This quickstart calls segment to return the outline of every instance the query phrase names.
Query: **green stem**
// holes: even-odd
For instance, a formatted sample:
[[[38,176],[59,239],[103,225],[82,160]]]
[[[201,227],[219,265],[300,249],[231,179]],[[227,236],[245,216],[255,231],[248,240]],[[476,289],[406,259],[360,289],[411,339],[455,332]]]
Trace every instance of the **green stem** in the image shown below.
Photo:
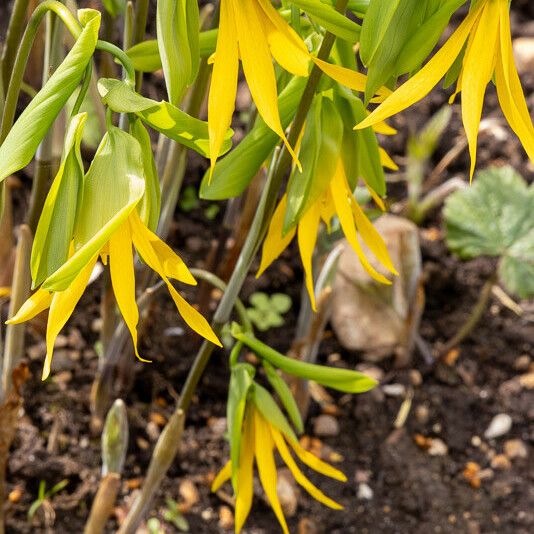
[[[20,40],[22,35],[29,3],[29,0],[15,0],[12,10],[1,60],[2,70],[1,74],[2,78],[3,86],[7,87]]]
[[[467,338],[478,324],[482,318],[486,310],[491,297],[493,287],[494,287],[497,281],[497,274],[495,271],[485,283],[480,293],[477,301],[473,307],[467,320],[459,330],[440,350],[440,355],[443,357],[451,350],[460,344],[463,340]]]

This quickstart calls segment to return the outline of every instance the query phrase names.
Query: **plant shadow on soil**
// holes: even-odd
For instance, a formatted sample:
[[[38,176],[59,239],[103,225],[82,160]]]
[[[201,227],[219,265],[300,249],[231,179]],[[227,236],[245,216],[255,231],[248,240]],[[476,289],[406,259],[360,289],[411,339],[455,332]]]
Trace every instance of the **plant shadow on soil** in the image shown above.
[[[531,317],[518,317],[495,300],[477,329],[464,343],[454,366],[430,366],[416,353],[410,369],[396,369],[390,360],[379,364],[390,383],[410,384],[413,368],[421,372],[422,384],[415,386],[412,410],[403,429],[392,427],[403,398],[385,396],[381,390],[353,397],[338,397],[340,434],[323,440],[325,449],[337,452],[345,458],[339,465],[349,479],[345,485],[309,475],[323,491],[346,507],[344,511],[331,512],[301,492],[297,514],[288,520],[292,532],[366,533],[525,533],[534,531],[534,475],[532,453],[534,409],[532,390],[517,387],[517,376],[529,370],[516,369],[519,356],[534,354],[534,330]],[[92,286],[82,299],[61,340],[64,345],[56,350],[53,377],[44,384],[39,381],[42,362],[42,324],[34,324],[28,334],[28,360],[33,377],[24,389],[24,410],[8,467],[8,490],[21,489],[20,499],[7,504],[7,533],[80,533],[98,483],[100,471],[100,440],[90,432],[89,397],[98,359],[93,345],[98,339],[99,291]],[[180,325],[171,300],[161,293],[153,307],[141,344],[141,353],[154,361],[149,366],[137,363],[134,387],[127,397],[131,438],[119,503],[132,494],[146,470],[161,419],[170,416],[175,395],[186,376],[200,340]],[[223,429],[228,378],[226,355],[216,352],[191,408],[179,457],[172,466],[150,514],[159,518],[167,496],[180,501],[178,487],[187,478],[198,488],[199,498],[186,513],[192,533],[227,532],[219,523],[219,509],[227,503],[209,492],[209,481],[229,456]],[[464,263],[449,255],[441,238],[426,239],[442,226],[436,213],[422,231],[426,302],[420,333],[430,346],[448,339],[464,321],[493,265],[487,258]],[[214,223],[204,218],[204,203],[188,215],[178,210],[169,242],[190,265],[201,266],[209,252]],[[293,247],[257,282],[251,275],[244,290],[245,297],[257,290],[288,293],[298,305],[302,272],[296,251]],[[510,162],[531,182],[534,175],[518,142],[507,129],[507,140],[498,142],[491,135],[480,139],[478,168]],[[393,156],[404,155],[407,131],[414,131],[446,102],[446,93],[436,90],[429,99],[391,121],[401,132],[384,144]],[[506,470],[494,470],[474,489],[462,475],[467,462],[475,462],[487,470],[494,454],[502,454],[505,439],[521,439],[529,449],[530,457],[514,459]],[[40,515],[31,523],[26,513],[36,496],[40,480],[47,480],[47,487],[68,478],[68,488],[53,499],[54,525],[44,526]],[[261,498],[257,498],[244,532],[258,534],[279,531],[273,514]],[[284,352],[291,345],[297,310],[293,309],[283,327],[269,331],[262,339]],[[533,7],[525,2],[517,7],[514,19],[514,36],[534,36]],[[358,355],[342,350],[331,330],[321,346],[320,361],[335,352],[341,354],[341,365],[352,367],[361,361]],[[502,438],[487,441],[482,434],[497,413],[508,413],[514,422],[511,431]],[[431,456],[414,442],[415,434],[442,439],[449,449],[444,456]],[[434,164],[450,149],[461,130],[459,108],[456,104],[451,130],[434,157]],[[188,183],[197,184],[206,164],[193,156],[188,173]],[[442,178],[466,174],[468,157],[464,152]],[[490,90],[484,114],[501,118],[494,92]],[[531,110],[534,106],[534,72],[523,77]],[[363,477],[372,491],[372,499],[358,499],[358,486]],[[313,437],[313,421],[321,409],[313,404],[305,431]],[[392,195],[400,197],[404,192],[397,186]],[[194,302],[194,291],[186,295]],[[166,523],[167,533],[174,529]]]

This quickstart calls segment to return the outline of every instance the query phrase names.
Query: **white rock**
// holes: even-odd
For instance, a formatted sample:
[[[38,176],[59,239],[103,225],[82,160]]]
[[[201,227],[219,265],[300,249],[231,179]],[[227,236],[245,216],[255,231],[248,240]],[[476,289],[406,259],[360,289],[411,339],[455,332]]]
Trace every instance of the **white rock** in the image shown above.
[[[315,419],[314,426],[314,435],[321,437],[333,437],[339,435],[339,424],[336,418],[330,415],[324,414],[319,416]]]
[[[288,517],[293,517],[296,513],[298,505],[298,490],[291,474],[285,469],[278,470],[277,485],[277,492],[284,514]]]
[[[374,493],[370,486],[368,484],[364,483],[360,483],[358,487],[357,498],[361,500],[370,500],[374,497]]]
[[[386,384],[382,386],[382,388],[383,392],[387,395],[393,397],[399,397],[404,396],[406,392],[406,387],[402,384]]]
[[[438,438],[433,438],[429,447],[427,453],[432,456],[445,456],[448,452],[448,448],[446,444],[442,440]]]
[[[512,418],[508,414],[502,413],[495,416],[486,430],[484,434],[486,439],[492,439],[500,437],[508,433],[512,426]]]

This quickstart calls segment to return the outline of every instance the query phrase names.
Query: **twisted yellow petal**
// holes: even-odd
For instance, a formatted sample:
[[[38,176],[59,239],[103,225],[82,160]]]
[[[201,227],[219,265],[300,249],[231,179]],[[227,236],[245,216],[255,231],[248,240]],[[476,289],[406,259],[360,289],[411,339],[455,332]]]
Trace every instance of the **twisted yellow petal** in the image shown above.
[[[301,471],[294,460],[280,432],[272,426],[270,428],[273,440],[283,460],[293,475],[295,479],[313,498],[331,508],[338,510],[343,509],[343,506],[328,497],[314,485],[311,482]]]
[[[389,96],[365,119],[354,127],[357,129],[362,129],[376,124],[409,107],[425,97],[447,72],[461,51],[473,26],[477,22],[481,9],[477,7],[468,15],[439,51],[431,58],[421,70],[402,85]]]
[[[98,257],[96,254],[79,273],[65,290],[54,293],[50,307],[47,327],[46,340],[46,347],[47,351],[42,374],[42,381],[49,377],[55,341],[61,330],[72,314],[76,305],[83,294],[89,281],[91,274]]]
[[[154,235],[141,221],[136,210],[134,210],[129,218],[131,229],[132,239],[135,247],[149,267],[159,274],[166,284],[168,289],[179,312],[186,324],[203,337],[218,346],[222,346],[220,342],[207,321],[197,310],[186,302],[176,290],[170,282],[166,274],[160,258],[150,242]]]
[[[229,460],[219,472],[213,481],[211,487],[211,492],[215,492],[227,481],[231,479],[232,466]]]
[[[287,202],[287,194],[285,194],[280,201],[273,215],[265,238],[262,247],[262,254],[260,266],[256,275],[257,279],[270,266],[273,261],[277,259],[280,255],[288,246],[295,235],[296,229],[291,229],[284,237],[282,232]]]
[[[313,312],[316,311],[316,302],[314,288],[314,283],[312,269],[312,259],[317,239],[317,233],[321,218],[320,207],[320,201],[313,204],[304,214],[298,224],[298,243],[302,262],[305,274],[305,282]]]
[[[211,168],[212,172],[221,149],[226,133],[230,127],[235,104],[237,89],[239,61],[238,47],[233,9],[233,0],[220,0],[220,22],[213,70],[208,102],[208,122]]]
[[[27,299],[18,311],[15,316],[8,320],[5,324],[20,324],[33,318],[43,311],[49,308],[52,302],[53,294],[43,289],[39,289]]]
[[[126,222],[110,237],[109,246],[109,255],[110,271],[113,290],[119,309],[129,330],[131,335],[135,353],[138,359],[145,362],[150,362],[140,357],[137,346],[138,341],[137,330],[137,326],[139,319],[139,313],[136,301],[134,263],[130,225]]]
[[[255,441],[255,453],[259,476],[262,486],[274,512],[282,528],[284,534],[290,534],[287,525],[280,503],[277,492],[277,473],[273,453],[273,440],[270,432],[269,425],[257,411],[254,411]]]
[[[249,410],[245,416],[243,436],[241,445],[241,449],[237,474],[237,484],[238,488],[236,497],[235,518],[235,528],[236,534],[240,532],[249,514],[252,505],[253,495],[253,470],[255,437],[255,431],[252,413]]]
[[[470,176],[473,176],[475,167],[477,150],[477,140],[482,111],[485,92],[494,70],[499,25],[495,22],[498,20],[498,2],[486,2],[481,12],[480,17],[470,36],[463,63],[461,83],[462,101],[462,118],[467,137],[471,159]]]

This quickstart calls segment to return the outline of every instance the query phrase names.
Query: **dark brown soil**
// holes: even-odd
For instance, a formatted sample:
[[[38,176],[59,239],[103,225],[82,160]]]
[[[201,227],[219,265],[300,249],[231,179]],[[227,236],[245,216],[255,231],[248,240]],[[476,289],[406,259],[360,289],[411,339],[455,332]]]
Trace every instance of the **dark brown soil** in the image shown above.
[[[380,388],[363,396],[338,396],[340,434],[323,440],[323,450],[333,450],[344,458],[339,467],[348,475],[347,485],[310,476],[327,494],[345,505],[345,511],[331,512],[301,492],[296,516],[289,519],[292,532],[313,533],[511,533],[526,534],[534,531],[533,392],[519,384],[519,376],[533,370],[534,348],[534,307],[527,303],[521,318],[494,299],[476,331],[463,343],[457,360],[432,366],[417,352],[409,369],[398,369],[388,360],[377,365],[385,372],[384,383],[412,385],[415,369],[423,379],[414,389],[412,409],[404,427],[396,430],[393,425],[404,397],[387,396]],[[56,350],[53,377],[43,384],[39,379],[42,363],[42,333],[35,325],[28,334],[28,361],[33,376],[24,389],[24,410],[8,467],[8,490],[21,492],[7,507],[8,533],[81,533],[100,477],[100,441],[90,430],[89,394],[97,365],[99,289],[90,287],[64,331],[63,347]],[[162,293],[152,308],[147,330],[141,341],[142,354],[154,360],[152,364],[131,363],[135,368],[135,383],[127,398],[130,428],[130,443],[117,515],[121,516],[145,473],[159,428],[158,421],[169,416],[200,340],[183,327],[170,299]],[[149,516],[161,519],[166,496],[183,503],[178,487],[187,478],[198,488],[199,500],[185,513],[192,533],[228,532],[219,524],[220,508],[228,504],[208,491],[211,478],[227,459],[228,449],[223,435],[228,376],[227,355],[216,351],[190,411],[179,457],[174,463]],[[463,323],[495,263],[487,259],[463,263],[449,254],[443,241],[440,216],[436,212],[421,231],[425,279],[426,303],[420,333],[431,350],[452,336]],[[243,296],[258,290],[287,292],[295,303],[283,328],[271,330],[262,338],[283,352],[291,345],[298,307],[302,271],[293,248],[258,281],[249,278]],[[214,223],[205,219],[204,204],[189,214],[178,210],[170,241],[190,265],[203,265],[222,217],[222,210]],[[493,163],[511,163],[531,182],[534,170],[508,127],[505,142],[488,135],[481,138],[478,169]],[[385,142],[391,154],[403,159],[408,131],[414,131],[447,100],[445,92],[435,91],[427,100],[394,120],[401,133]],[[51,501],[54,517],[46,527],[44,515],[39,511],[31,522],[26,516],[43,479],[48,488],[66,478],[69,486]],[[258,534],[279,531],[273,514],[261,498],[257,498],[244,532]],[[491,468],[491,457],[502,453],[505,440],[520,439],[528,449],[529,457],[515,459],[503,470]],[[514,18],[514,36],[534,35],[532,2],[517,2]],[[341,354],[342,364],[351,367],[361,362],[359,355],[344,351],[329,330],[319,354],[322,362],[332,353]],[[483,435],[494,415],[508,413],[513,419],[512,429],[502,438],[487,440]],[[435,165],[461,136],[460,109],[456,103],[452,126],[432,160]],[[442,456],[432,456],[417,444],[416,435],[443,440],[449,450]],[[456,174],[466,179],[468,156],[465,150],[442,175],[441,182]],[[479,488],[473,487],[463,474],[468,462],[475,462],[483,470]],[[197,184],[205,164],[194,157],[187,183]],[[490,91],[484,116],[501,117],[494,93]],[[522,77],[530,104],[534,103],[534,73]],[[321,408],[313,404],[305,431],[313,438],[313,422]],[[371,499],[358,498],[359,485],[364,479],[373,492]],[[402,187],[392,185],[391,200],[402,200]],[[166,532],[177,532],[176,528],[164,522]],[[186,294],[194,302],[195,291]]]

